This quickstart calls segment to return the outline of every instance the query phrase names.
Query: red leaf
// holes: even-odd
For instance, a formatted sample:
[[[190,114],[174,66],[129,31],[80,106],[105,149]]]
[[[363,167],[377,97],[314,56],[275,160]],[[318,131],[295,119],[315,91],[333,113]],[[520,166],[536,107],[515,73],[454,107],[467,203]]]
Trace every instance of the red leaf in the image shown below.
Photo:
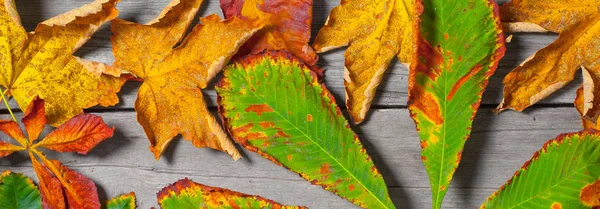
[[[45,167],[41,165],[33,155],[30,155],[32,162],[33,167],[38,177],[40,190],[42,199],[42,205],[44,209],[62,209],[66,208],[63,190],[61,186],[60,181],[51,174]]]
[[[17,151],[25,150],[25,148],[8,143],[0,141],[0,158],[7,156]]]
[[[71,119],[47,135],[44,139],[34,146],[34,148],[41,146],[53,150],[61,152],[75,152],[86,155],[91,149],[104,140],[113,136],[114,131],[114,127],[112,128],[108,127],[103,121],[101,117],[90,114],[81,114]]]
[[[44,163],[54,174],[60,181],[65,193],[68,202],[69,208],[86,209],[96,209],[100,208],[100,204],[98,196],[97,189],[93,181],[92,181],[83,175],[76,172],[63,165],[60,161],[56,160],[45,160]]]
[[[46,123],[45,108],[44,106],[45,104],[44,100],[37,97],[36,96],[29,105],[25,111],[22,121],[26,129],[29,139],[33,142],[38,138],[40,134],[43,130]]]
[[[23,134],[19,126],[15,121],[7,120],[0,120],[0,131],[1,131],[17,141],[18,142],[23,146],[27,147],[29,142],[28,141]]]

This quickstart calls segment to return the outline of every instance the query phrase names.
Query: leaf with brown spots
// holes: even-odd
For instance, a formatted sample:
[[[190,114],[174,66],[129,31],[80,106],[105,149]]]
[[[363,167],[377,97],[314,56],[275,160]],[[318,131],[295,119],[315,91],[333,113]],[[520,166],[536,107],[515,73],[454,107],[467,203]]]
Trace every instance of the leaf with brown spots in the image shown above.
[[[157,193],[158,203],[162,209],[166,209],[197,208],[201,206],[200,208],[241,208],[264,209],[276,208],[285,209],[306,209],[306,207],[296,206],[284,206],[271,200],[263,198],[259,196],[249,195],[221,188],[207,186],[191,181],[187,178],[178,181],[173,184],[166,187]]]
[[[268,51],[264,53],[247,57],[225,69],[224,76],[217,84],[219,111],[227,128],[235,140],[247,149],[258,153],[264,157],[297,173],[307,180],[350,201],[359,206],[367,208],[395,208],[389,197],[385,182],[348,122],[343,116],[331,94],[321,82],[314,71],[289,53]]]
[[[115,105],[118,101],[117,93],[125,81],[120,75],[119,69],[102,64],[82,59],[73,55],[103,24],[119,15],[115,5],[118,0],[97,0],[91,3],[40,23],[33,32],[27,33],[21,24],[19,16],[12,0],[1,0],[0,5],[0,85],[5,88],[8,94],[12,95],[24,112],[34,97],[38,96],[46,101],[46,114],[49,124],[56,126],[83,112],[83,109],[98,105],[105,106]]]
[[[561,134],[556,138],[545,143],[543,147],[533,155],[532,159],[526,162],[521,169],[517,170],[511,179],[497,191],[487,198],[480,209],[527,208],[550,208],[554,209],[571,208],[588,208],[600,206],[600,190],[599,186],[600,176],[600,133],[593,131],[584,131],[579,133]]]
[[[443,200],[462,157],[462,151],[466,142],[470,136],[473,122],[489,80],[496,70],[500,59],[504,56],[505,51],[504,38],[501,28],[496,2],[490,0],[416,0],[417,15],[415,21],[417,51],[410,69],[408,84],[409,89],[408,108],[415,123],[421,141],[422,159],[429,178],[432,192],[432,204],[434,209],[441,209]]]
[[[308,43],[311,35],[312,14],[313,0],[220,0],[221,7],[226,18],[237,17],[244,19],[257,20],[263,21],[266,26],[250,38],[240,49],[236,56],[241,57],[250,54],[256,54],[266,50],[286,50],[303,60],[307,64],[312,65],[316,64],[318,57],[316,53]]]
[[[583,84],[577,92],[575,104],[583,119],[584,127],[598,129],[597,124],[600,113],[600,45],[598,38],[600,34],[600,13],[585,21],[581,22],[570,28],[563,31],[555,42],[540,50],[529,59],[516,68],[504,78],[504,99],[497,109],[499,111],[510,109],[521,111],[547,97],[573,80],[577,72],[582,69]]]
[[[407,66],[411,63],[415,48],[412,23],[414,16],[414,0],[341,0],[341,5],[331,10],[328,20],[315,38],[314,47],[316,51],[320,53],[348,45],[345,54],[345,68],[344,81],[346,93],[346,105],[355,124],[361,123],[365,118],[370,107],[378,86],[382,80],[384,74],[393,58],[397,56],[399,61]]]
[[[580,199],[582,203],[586,206],[591,207],[600,207],[600,180],[598,180],[594,182],[589,184],[582,189],[580,195]]]
[[[184,38],[185,33],[201,5],[202,0],[173,0],[155,20],[143,25],[120,19],[113,20],[111,28],[114,34],[111,39],[115,58],[115,65],[130,72],[143,81],[135,105],[138,122],[142,125],[150,143],[150,148],[157,160],[175,136],[181,134],[185,140],[190,140],[196,147],[208,147],[226,152],[236,159],[241,157],[238,151],[207,108],[201,89],[206,88],[208,83],[227,63],[243,43],[263,26],[258,23],[235,18],[223,20],[215,14],[201,19],[202,23],[195,26],[191,33]],[[182,40],[178,47],[173,48]]]
[[[570,28],[582,21],[589,19],[600,12],[600,1],[596,0],[513,0],[500,7],[501,20],[506,24],[519,27],[510,30],[513,32],[528,31],[539,31],[539,27],[552,32],[561,32]]]

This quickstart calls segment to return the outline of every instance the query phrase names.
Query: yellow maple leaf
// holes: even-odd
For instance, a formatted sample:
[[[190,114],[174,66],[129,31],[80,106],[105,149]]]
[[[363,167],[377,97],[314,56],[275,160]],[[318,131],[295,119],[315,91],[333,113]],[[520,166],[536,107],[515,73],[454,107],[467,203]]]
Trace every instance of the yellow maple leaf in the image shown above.
[[[40,23],[33,32],[27,33],[22,25],[13,0],[5,0],[0,3],[0,85],[6,88],[6,92],[14,97],[23,112],[35,96],[42,98],[46,101],[46,113],[49,124],[56,126],[81,113],[84,109],[97,105],[108,106],[118,103],[117,94],[125,80],[120,78],[120,71],[113,67],[81,58],[71,55],[84,44],[101,25],[117,16],[118,12],[115,5],[118,0],[99,0]]]
[[[319,32],[315,40],[314,48],[319,53],[343,46],[350,45],[345,53],[345,72],[344,77],[346,89],[346,104],[355,124],[363,121],[374,97],[376,90],[382,79],[384,73],[393,57],[397,55],[400,62],[408,65],[412,58],[415,49],[412,31],[413,6],[414,0],[380,0],[374,1],[352,0],[343,0],[341,5],[333,9],[326,24]]]
[[[200,7],[202,0],[173,0],[162,12],[157,18],[144,25],[117,19],[112,21],[112,30],[114,34],[111,40],[113,44],[113,51],[116,60],[114,65],[130,72],[144,81],[138,92],[138,98],[135,103],[138,122],[142,125],[151,144],[150,149],[158,159],[173,138],[179,134],[183,135],[183,139],[190,140],[196,147],[208,147],[226,152],[236,159],[240,158],[240,154],[214,117],[207,108],[201,89],[206,87],[208,82],[218,73],[246,40],[263,26],[259,23],[233,18],[222,21],[216,14],[201,19],[202,24],[197,25],[177,48],[173,48],[183,37],[186,30]]]
[[[600,114],[600,41],[600,14],[596,14],[586,20],[578,23],[561,32],[557,40],[553,43],[539,51],[507,75],[504,79],[504,98],[497,110],[513,109],[517,111],[521,111],[543,99],[561,88],[574,79],[575,74],[581,67],[583,71],[583,86],[578,90],[575,104],[582,116],[585,128],[594,128]]]

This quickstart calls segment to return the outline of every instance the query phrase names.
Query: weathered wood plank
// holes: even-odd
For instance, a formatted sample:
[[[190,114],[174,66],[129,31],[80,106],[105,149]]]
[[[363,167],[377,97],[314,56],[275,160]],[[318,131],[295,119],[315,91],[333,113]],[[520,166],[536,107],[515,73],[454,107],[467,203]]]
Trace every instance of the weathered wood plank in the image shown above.
[[[87,156],[50,153],[49,157],[62,160],[65,164],[91,177],[101,188],[104,195],[112,196],[132,190],[138,193],[141,209],[156,205],[155,193],[162,187],[180,178],[188,177],[196,181],[212,185],[225,187],[247,193],[263,195],[286,204],[306,205],[312,208],[352,208],[349,203],[303,180],[297,175],[268,161],[253,153],[245,151],[247,157],[236,162],[227,155],[213,150],[195,148],[187,141],[179,139],[174,141],[160,160],[156,162],[148,149],[149,144],[141,128],[136,121],[134,111],[99,113],[108,124],[118,127],[115,137],[102,143]],[[445,208],[474,208],[503,183],[548,140],[561,133],[580,130],[579,118],[575,109],[567,107],[559,108],[537,108],[527,113],[508,112],[497,116],[493,114],[489,108],[484,108],[477,117],[471,138],[466,144],[466,149],[463,153],[463,160],[458,170],[445,202]],[[421,162],[419,140],[412,121],[406,109],[380,109],[373,112],[373,117],[365,124],[354,128],[389,185],[395,202],[399,208],[430,208],[429,182]],[[0,170],[11,169],[34,176],[28,160],[18,155],[0,161]]]
[[[497,73],[492,77],[483,100],[483,104],[497,104],[501,101],[502,87],[502,78],[515,67],[539,49],[549,44],[556,38],[556,34],[516,34],[508,46],[507,54],[501,62]],[[384,78],[373,103],[377,107],[392,107],[405,106],[407,99],[407,83],[408,73],[407,68],[394,60]],[[17,5],[22,17],[23,23],[28,30],[33,30],[36,24],[48,18],[89,2],[85,0],[19,0]],[[343,79],[344,49],[340,49],[322,54],[318,65],[326,69],[324,81],[342,105],[344,95]],[[140,22],[145,22],[154,18],[168,2],[167,0],[149,0],[143,1],[125,0],[117,5],[120,10],[120,17],[129,20]],[[76,54],[92,60],[104,62],[109,64],[114,61],[111,50],[110,38],[111,33],[107,24],[83,47]],[[331,9],[340,3],[336,0],[316,0],[314,8],[314,21],[312,30],[313,36],[317,33],[319,28],[323,25]],[[569,104],[573,102],[575,91],[581,82],[579,78],[567,87],[561,90],[554,95],[539,103],[546,104]],[[120,95],[121,103],[115,109],[132,108],[137,95],[137,88],[139,84],[133,83],[125,86]],[[214,13],[221,15],[217,0],[205,1],[200,12],[202,16]],[[210,106],[216,106],[215,91],[209,88],[205,92]],[[17,107],[13,102],[10,106]]]

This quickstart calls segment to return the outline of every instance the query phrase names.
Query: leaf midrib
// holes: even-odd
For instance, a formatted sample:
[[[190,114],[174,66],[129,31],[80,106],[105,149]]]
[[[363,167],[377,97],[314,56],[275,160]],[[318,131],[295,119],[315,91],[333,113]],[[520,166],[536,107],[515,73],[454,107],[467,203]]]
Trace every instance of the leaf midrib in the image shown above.
[[[568,176],[565,177],[560,180],[552,186],[542,191],[538,192],[534,195],[525,200],[518,203],[509,208],[510,209],[514,208],[535,198],[541,194],[546,192],[552,189],[560,184],[564,181],[570,178],[574,175],[578,173],[583,170],[595,165],[600,165],[600,163],[592,163],[575,171]]]
[[[329,156],[334,161],[343,168],[345,172],[346,172],[359,184],[368,191],[371,196],[375,197],[375,198],[384,208],[388,208],[375,194],[360,181],[356,178],[356,176],[352,173],[335,158],[320,145],[310,137],[307,134],[286,118],[277,111],[276,112],[276,108],[273,108],[272,105],[263,100],[261,95],[259,95],[254,91],[250,90],[256,97],[258,99],[263,103],[268,105],[268,106],[274,110],[273,112],[274,112],[286,122],[301,133],[321,150]],[[252,82],[249,81],[247,76],[245,76],[245,82],[246,80],[248,86],[253,86]],[[304,70],[296,66],[294,68],[302,71]],[[302,72],[301,75],[305,76],[304,72]],[[315,87],[312,84],[311,87]],[[326,89],[323,90],[326,91]]]

